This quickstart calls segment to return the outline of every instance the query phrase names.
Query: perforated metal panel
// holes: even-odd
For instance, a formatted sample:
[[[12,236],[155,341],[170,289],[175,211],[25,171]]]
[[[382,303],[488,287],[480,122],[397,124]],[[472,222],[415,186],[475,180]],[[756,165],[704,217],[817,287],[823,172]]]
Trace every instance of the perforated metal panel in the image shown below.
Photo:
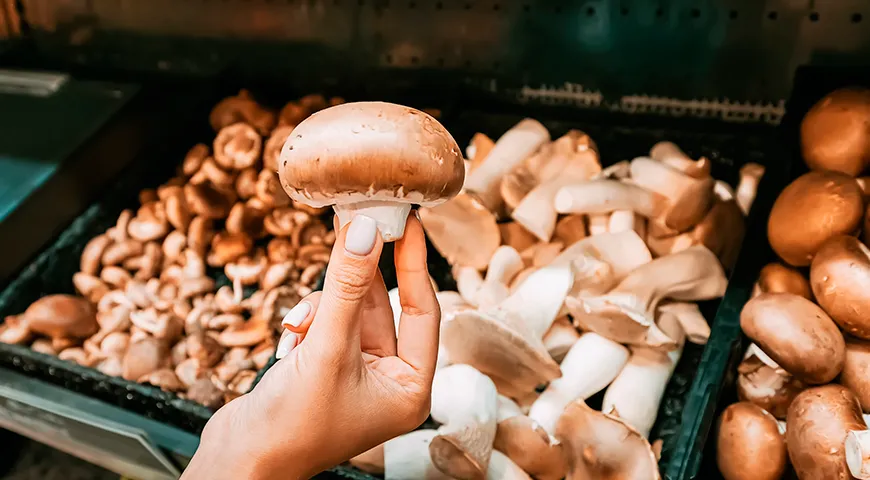
[[[870,59],[870,2],[859,0],[594,0],[590,1],[440,0],[22,0],[25,16],[42,49],[75,61],[133,68],[197,72],[213,71],[231,63],[244,69],[274,75],[360,75],[380,69],[417,70],[459,73],[483,88],[514,96],[624,109],[635,108],[775,120],[781,115],[781,100],[787,97],[795,68],[802,64],[860,64]],[[673,99],[719,100],[715,103],[673,103]],[[752,103],[750,107],[732,104],[736,101]]]

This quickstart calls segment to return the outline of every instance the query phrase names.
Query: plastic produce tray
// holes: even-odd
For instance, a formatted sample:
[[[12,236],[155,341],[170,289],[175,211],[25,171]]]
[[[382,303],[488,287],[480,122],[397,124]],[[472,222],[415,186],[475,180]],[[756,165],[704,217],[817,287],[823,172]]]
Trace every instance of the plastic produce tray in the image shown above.
[[[727,124],[715,120],[686,118],[667,118],[596,111],[582,111],[566,106],[509,106],[482,98],[464,98],[458,91],[455,97],[445,101],[441,120],[463,148],[475,132],[483,132],[495,139],[525,116],[535,118],[545,124],[555,139],[574,127],[583,130],[596,141],[604,164],[646,155],[653,144],[661,140],[672,140],[692,156],[706,156],[713,161],[713,176],[736,186],[740,166],[751,160],[768,167],[751,219],[766,208],[765,193],[771,178],[785,176],[781,165],[771,160],[771,127]],[[704,420],[712,415],[710,391],[719,389],[723,374],[739,340],[739,331],[729,327],[728,320],[733,315],[734,289],[749,288],[739,282],[729,289],[724,302],[713,301],[702,304],[702,312],[712,324],[713,332],[707,346],[688,345],[666,390],[657,421],[650,438],[663,440],[661,468],[668,478],[679,478],[692,458],[699,457],[710,421]],[[111,190],[83,214],[0,294],[0,317],[21,312],[34,300],[45,294],[72,292],[71,276],[77,269],[81,250],[89,239],[113,224],[121,210],[135,205],[139,189],[156,185],[170,176],[174,167],[190,146],[199,141],[209,141],[213,135],[205,124],[209,113],[203,110],[199,127],[190,131],[185,141],[171,149],[144,155],[122,176]],[[0,366],[11,368],[191,432],[199,432],[212,413],[206,408],[151,387],[130,382],[34,352],[25,347],[0,344]],[[448,264],[430,245],[430,271],[441,289],[455,288]],[[764,242],[763,230],[748,230],[742,259]],[[387,288],[395,287],[395,275],[389,246],[381,264]],[[347,478],[375,478],[349,467],[339,466],[331,472]],[[371,98],[386,99],[383,95],[371,96],[358,92],[347,99]],[[411,97],[403,96],[400,100],[417,107],[425,107]],[[594,406],[600,402],[600,396],[589,401]],[[749,278],[746,273],[735,278]]]
[[[753,285],[763,265],[778,260],[767,240],[766,232],[767,218],[773,203],[781,190],[792,180],[808,171],[800,150],[800,123],[811,107],[826,94],[838,88],[850,86],[861,86],[870,87],[870,69],[802,67],[797,70],[791,96],[786,105],[786,112],[777,134],[778,142],[782,150],[783,167],[780,171],[785,176],[775,185],[769,185],[765,195],[765,206],[758,208],[755,228],[758,241],[744,248],[724,301],[728,307],[721,310],[719,324],[733,333],[734,339],[724,360],[725,372],[719,388],[710,388],[710,393],[698,401],[698,407],[705,415],[697,419],[704,422],[709,434],[705,445],[702,438],[696,441],[694,453],[685,461],[685,473],[697,475],[683,478],[711,479],[721,478],[716,463],[715,435],[716,421],[721,411],[734,402],[738,401],[735,384],[737,367],[749,342],[740,330],[739,315],[743,306],[749,299]],[[703,459],[699,456],[703,450]]]

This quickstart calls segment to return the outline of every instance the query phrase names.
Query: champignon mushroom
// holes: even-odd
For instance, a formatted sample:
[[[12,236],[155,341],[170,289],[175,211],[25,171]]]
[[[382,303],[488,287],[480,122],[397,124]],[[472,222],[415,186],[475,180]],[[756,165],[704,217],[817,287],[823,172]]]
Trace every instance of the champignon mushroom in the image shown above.
[[[802,153],[807,165],[814,170],[828,170],[840,172],[854,177],[862,173],[870,163],[870,134],[868,134],[868,115],[870,115],[870,90],[860,87],[850,87],[836,90],[825,96],[812,107],[803,118],[800,130]]]
[[[813,298],[809,281],[805,278],[803,274],[796,269],[777,262],[766,264],[761,270],[756,285],[758,293],[790,293],[798,295],[810,300]]]
[[[460,194],[447,202],[430,208],[423,208],[419,210],[421,221],[429,239],[441,255],[452,265],[464,265],[483,270],[501,242],[501,234],[494,215],[470,195]]]
[[[720,417],[717,439],[717,464],[725,480],[779,480],[784,473],[788,460],[785,440],[778,427],[777,420],[766,411],[748,402],[740,402],[731,405],[725,409]]]
[[[843,330],[859,338],[870,339],[870,298],[866,295],[870,288],[870,250],[855,237],[843,235],[829,238],[818,250],[812,262],[810,270],[810,283],[817,302]]]
[[[432,387],[431,416],[442,425],[429,445],[432,461],[439,470],[454,478],[474,480],[485,476],[493,446],[497,425],[497,394],[495,384],[485,375],[468,365],[456,364],[438,370],[435,375]]]
[[[316,207],[333,205],[342,228],[356,215],[361,214],[375,219],[384,241],[393,241],[402,237],[406,219],[412,205],[433,206],[444,202],[459,193],[465,179],[465,168],[460,148],[446,129],[430,115],[408,107],[380,102],[361,102],[343,104],[320,111],[299,124],[285,144],[280,157],[279,174],[283,188],[293,200]]]
[[[742,401],[753,403],[771,414],[778,419],[785,419],[788,408],[796,396],[804,389],[805,385],[783,369],[765,364],[763,360],[754,355],[749,355],[738,366],[738,376],[736,382],[738,398]]]
[[[630,352],[624,346],[592,332],[588,332],[581,335],[579,339],[570,349],[561,363],[561,377],[554,379],[532,405],[528,416],[551,434],[555,433],[556,425],[566,406],[577,399],[585,400],[602,390],[614,380],[628,360]]]
[[[810,172],[799,177],[784,189],[774,203],[768,221],[768,238],[772,248],[785,262],[797,267],[809,265],[817,251],[825,241],[834,236],[853,233],[860,227],[864,211],[863,193],[855,179],[841,173],[827,171],[823,172]]]
[[[577,182],[561,187],[555,195],[554,200],[556,211],[565,214],[598,214],[609,213],[619,210],[628,210],[649,218],[654,218],[662,214],[668,205],[665,197],[630,183],[606,179],[596,179],[583,182]]]
[[[746,335],[779,365],[797,378],[806,383],[813,384],[827,383],[834,379],[842,370],[845,360],[845,341],[837,326],[823,310],[805,298],[789,293],[764,293],[750,300],[744,307],[740,316],[741,327]]]
[[[77,338],[85,338],[97,332],[98,328],[94,309],[87,300],[69,295],[57,294],[43,297],[31,304],[23,314],[23,319],[28,325],[31,331],[43,335],[56,338],[64,337]]]
[[[846,345],[845,362],[840,377],[839,382],[851,390],[858,398],[863,411],[870,412],[870,342],[850,337],[846,339]]]
[[[849,479],[849,468],[847,461],[849,449],[844,447],[848,433],[853,430],[866,430],[867,427],[862,417],[860,404],[854,394],[845,387],[834,384],[805,389],[794,400],[789,408],[786,423],[786,443],[790,460],[799,479]]]
[[[224,402],[224,392],[208,378],[200,378],[190,385],[186,393],[188,398],[193,401],[201,404],[211,409],[215,409],[221,406]]]
[[[570,404],[565,410],[556,426],[556,437],[563,445],[563,449],[568,465],[568,479],[615,478],[633,480],[661,480],[656,457],[647,439],[618,417],[591,409],[583,401],[579,400]]]

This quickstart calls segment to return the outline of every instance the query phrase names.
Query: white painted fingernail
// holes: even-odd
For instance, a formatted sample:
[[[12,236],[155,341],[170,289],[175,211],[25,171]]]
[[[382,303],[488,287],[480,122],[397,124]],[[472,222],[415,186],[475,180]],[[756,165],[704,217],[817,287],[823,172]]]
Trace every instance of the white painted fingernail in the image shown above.
[[[291,352],[297,345],[299,337],[296,333],[291,332],[285,330],[280,340],[276,349],[276,358],[280,360]]]
[[[282,325],[288,325],[297,329],[307,317],[311,311],[311,306],[309,302],[301,302],[292,308],[284,317],[282,321]]]
[[[367,255],[372,252],[378,232],[376,220],[363,215],[356,215],[351,222],[345,241],[345,248],[349,253],[362,256]]]

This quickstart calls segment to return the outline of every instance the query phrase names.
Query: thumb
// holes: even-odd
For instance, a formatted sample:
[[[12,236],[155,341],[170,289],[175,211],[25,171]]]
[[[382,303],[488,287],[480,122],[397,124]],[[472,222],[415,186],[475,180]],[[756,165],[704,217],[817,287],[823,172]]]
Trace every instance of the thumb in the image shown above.
[[[307,336],[307,342],[330,342],[326,345],[348,345],[344,342],[354,341],[357,346],[360,333],[358,314],[377,272],[380,255],[383,245],[375,219],[358,214],[338,235],[332,251],[326,273],[323,291],[317,311]]]

